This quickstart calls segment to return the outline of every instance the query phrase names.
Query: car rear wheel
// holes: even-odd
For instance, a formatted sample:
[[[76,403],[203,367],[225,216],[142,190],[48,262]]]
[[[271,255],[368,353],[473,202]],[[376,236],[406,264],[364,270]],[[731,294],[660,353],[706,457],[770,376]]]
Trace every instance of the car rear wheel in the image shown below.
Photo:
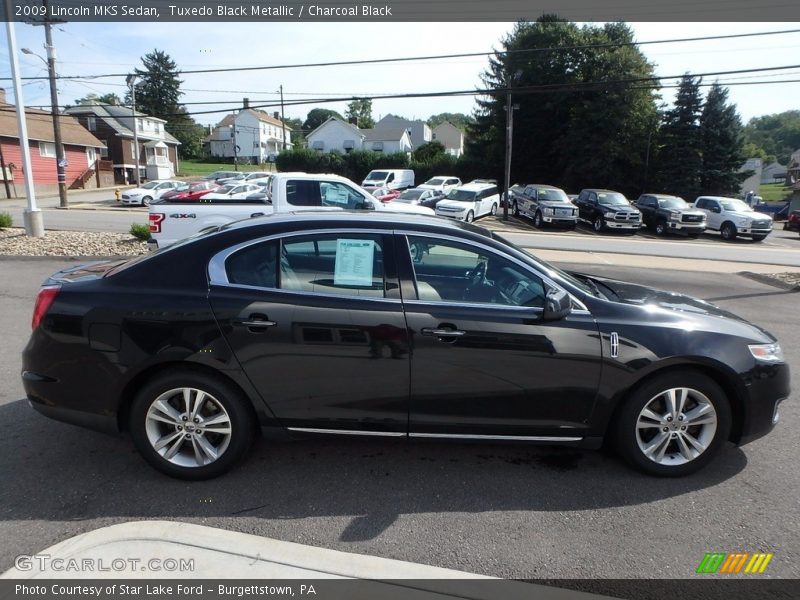
[[[667,226],[665,221],[664,220],[660,220],[656,222],[655,231],[657,235],[662,236],[666,235],[667,231]]]
[[[732,240],[736,238],[737,234],[737,230],[734,224],[730,222],[725,222],[722,226],[720,230],[722,238],[726,240]]]
[[[601,232],[604,228],[604,222],[602,216],[597,216],[599,217],[596,217],[593,223],[593,227],[596,232]]]
[[[254,438],[255,422],[252,410],[236,389],[224,381],[205,374],[189,371],[178,371],[157,376],[142,387],[132,405],[130,416],[130,432],[136,448],[146,461],[163,473],[180,479],[197,480],[213,478],[227,471],[244,456]]]
[[[465,219],[465,221],[469,223],[473,222],[474,218],[474,215],[473,211],[469,211],[466,216]]]
[[[702,374],[691,370],[681,370],[658,376],[637,390],[626,402],[616,416],[614,436],[618,451],[630,464],[647,473],[659,476],[683,476],[699,470],[711,461],[728,438],[731,425],[731,412],[730,405],[723,391],[714,381]]]
[[[145,196],[142,200],[142,205],[145,206],[149,206],[152,200],[153,199],[149,196]]]

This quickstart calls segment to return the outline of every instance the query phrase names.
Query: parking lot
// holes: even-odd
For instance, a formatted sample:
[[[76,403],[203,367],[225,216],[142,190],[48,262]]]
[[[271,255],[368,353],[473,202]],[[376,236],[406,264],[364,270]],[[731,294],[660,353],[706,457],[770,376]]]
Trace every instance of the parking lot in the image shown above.
[[[523,446],[359,441],[260,442],[243,465],[221,479],[196,483],[173,480],[156,473],[136,455],[129,439],[106,436],[45,419],[26,406],[19,374],[21,350],[27,339],[34,296],[42,279],[66,263],[58,260],[0,259],[3,288],[0,294],[0,322],[4,342],[0,348],[0,467],[4,483],[0,491],[1,571],[12,565],[15,554],[35,552],[65,538],[102,526],[135,519],[162,519],[191,522],[334,549],[411,561],[508,578],[632,577],[691,578],[705,552],[774,552],[767,577],[800,578],[800,477],[797,470],[799,412],[795,398],[783,403],[780,423],[774,433],[743,448],[727,447],[712,467],[683,479],[656,479],[636,473],[607,453]],[[794,374],[800,373],[800,356],[795,339],[800,327],[796,294],[737,275],[594,266],[582,270],[688,293],[712,301],[772,331],[781,339]],[[580,231],[566,235],[597,235]]]

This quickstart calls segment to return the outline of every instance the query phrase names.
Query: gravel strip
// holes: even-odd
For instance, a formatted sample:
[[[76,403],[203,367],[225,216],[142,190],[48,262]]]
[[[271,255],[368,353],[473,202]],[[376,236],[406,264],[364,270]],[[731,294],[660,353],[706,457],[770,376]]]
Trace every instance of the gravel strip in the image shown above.
[[[45,236],[41,238],[28,237],[23,228],[10,228],[0,230],[0,255],[15,256],[104,256],[133,256],[148,253],[146,242],[134,238],[129,234],[62,231],[46,231]]]
[[[765,274],[765,276],[782,282],[788,285],[797,287],[800,286],[800,272],[783,272],[781,273],[775,273]]]

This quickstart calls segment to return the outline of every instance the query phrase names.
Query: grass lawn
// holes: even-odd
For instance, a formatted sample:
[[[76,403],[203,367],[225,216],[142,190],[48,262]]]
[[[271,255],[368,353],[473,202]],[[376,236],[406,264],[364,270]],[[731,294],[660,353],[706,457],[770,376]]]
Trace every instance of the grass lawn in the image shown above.
[[[792,193],[791,188],[785,186],[781,183],[777,183],[773,184],[762,184],[759,188],[758,195],[762,196],[765,202],[776,202],[786,200]]]
[[[203,176],[217,170],[222,170],[231,171],[236,170],[233,164],[229,163],[223,163],[207,162],[201,159],[188,159],[179,161],[178,177],[196,177]],[[274,164],[258,165],[245,165],[239,164],[237,170],[244,171],[270,171],[274,170]]]

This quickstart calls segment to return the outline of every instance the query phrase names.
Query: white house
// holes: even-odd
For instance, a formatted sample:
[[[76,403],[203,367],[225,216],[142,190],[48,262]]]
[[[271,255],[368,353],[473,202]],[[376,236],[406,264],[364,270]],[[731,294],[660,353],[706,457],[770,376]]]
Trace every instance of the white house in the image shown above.
[[[279,112],[271,116],[263,111],[250,108],[249,101],[245,98],[242,110],[235,114],[230,114],[223,118],[204,141],[207,145],[211,157],[220,158],[237,158],[245,162],[260,164],[268,161],[270,157],[276,155],[282,150],[291,148],[291,129],[279,119]]]
[[[787,167],[779,164],[778,162],[774,162],[762,168],[761,179],[761,184],[781,183],[786,180],[787,171]]]
[[[463,154],[464,146],[464,133],[459,129],[450,123],[446,121],[436,126],[432,131],[432,139],[441,142],[444,146],[447,153],[457,158]]]
[[[315,150],[326,152],[333,150],[344,154],[354,150],[363,149],[364,133],[354,125],[333,117],[332,116],[306,136],[308,147]]]
[[[428,124],[420,120],[409,120],[391,115],[387,115],[378,121],[375,125],[375,129],[394,128],[403,127],[409,130],[409,134],[413,149],[415,149],[433,140],[432,131]]]
[[[361,131],[364,136],[363,149],[389,154],[394,153],[411,153],[413,146],[409,131],[403,124],[399,125],[388,125],[371,129],[362,129]]]
[[[740,173],[745,172],[751,172],[752,174],[741,183],[740,193],[745,196],[749,191],[753,191],[758,195],[761,180],[761,176],[763,168],[763,161],[759,158],[749,158],[739,170]]]

